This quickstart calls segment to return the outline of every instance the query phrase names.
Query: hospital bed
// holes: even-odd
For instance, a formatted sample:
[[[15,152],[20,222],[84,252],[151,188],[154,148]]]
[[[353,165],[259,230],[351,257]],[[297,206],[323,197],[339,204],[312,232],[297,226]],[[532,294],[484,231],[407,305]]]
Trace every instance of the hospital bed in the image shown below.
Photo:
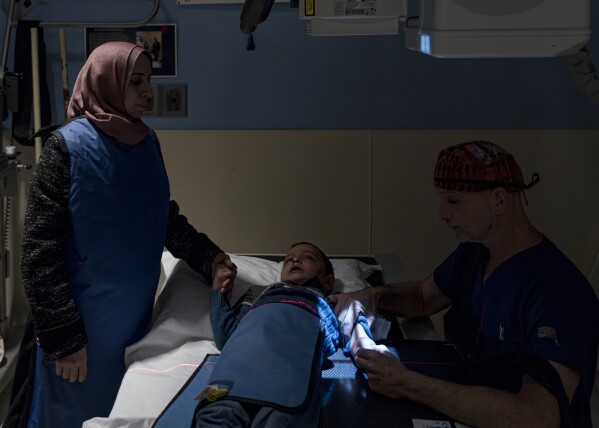
[[[109,418],[93,418],[83,424],[84,428],[148,428],[152,426],[209,354],[219,354],[212,340],[212,332],[209,318],[210,288],[202,277],[182,261],[165,252],[162,259],[163,275],[158,292],[150,329],[142,340],[127,348],[125,357],[128,368]],[[414,427],[412,420],[447,420],[447,427],[458,427],[445,417],[414,403],[405,402],[399,408],[396,401],[374,394],[368,389],[364,374],[360,374],[350,360],[339,351],[332,359],[341,371],[322,371],[325,382],[325,398],[322,411],[321,426],[347,426],[348,419],[354,422],[375,412],[383,426],[392,421],[392,426],[401,426],[397,418],[406,419],[406,426]],[[384,264],[378,264],[374,257],[345,258],[332,258],[336,279],[334,291],[348,292],[383,283],[388,276],[394,280],[407,279],[398,257],[391,255],[379,255]],[[252,284],[268,285],[279,279],[281,257],[230,255],[238,268],[233,301]],[[432,358],[457,358],[450,344],[436,341],[432,342],[406,340],[410,333],[395,318],[386,316],[386,320],[377,319],[372,332],[393,341],[387,342],[394,352],[403,352],[402,347],[413,342]],[[419,336],[428,328],[421,322],[413,327]],[[430,337],[432,333],[428,331],[423,334]]]

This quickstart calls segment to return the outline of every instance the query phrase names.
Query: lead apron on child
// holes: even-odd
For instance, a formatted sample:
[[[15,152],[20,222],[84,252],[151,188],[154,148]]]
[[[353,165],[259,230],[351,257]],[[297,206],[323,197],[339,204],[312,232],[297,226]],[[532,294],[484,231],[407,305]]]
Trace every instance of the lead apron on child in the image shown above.
[[[78,119],[59,129],[66,141],[70,154],[70,188],[69,199],[70,235],[67,240],[66,255],[68,275],[76,305],[82,316],[88,336],[87,352],[88,376],[83,383],[70,383],[55,374],[55,363],[44,361],[41,349],[37,353],[35,385],[29,427],[81,427],[82,421],[98,416],[108,416],[125,372],[124,348],[142,337],[149,321],[160,270],[160,260],[165,240],[168,217],[169,189],[168,180],[156,143],[150,135],[137,145],[125,145],[96,130],[87,119]],[[55,393],[49,397],[49,385]]]
[[[289,412],[300,411],[310,400],[311,386],[319,374],[322,363],[321,332],[321,321],[317,314],[292,303],[277,303],[264,304],[252,309],[242,320],[223,348],[208,380],[208,384],[227,389],[227,394],[221,398],[254,403],[277,408]]]

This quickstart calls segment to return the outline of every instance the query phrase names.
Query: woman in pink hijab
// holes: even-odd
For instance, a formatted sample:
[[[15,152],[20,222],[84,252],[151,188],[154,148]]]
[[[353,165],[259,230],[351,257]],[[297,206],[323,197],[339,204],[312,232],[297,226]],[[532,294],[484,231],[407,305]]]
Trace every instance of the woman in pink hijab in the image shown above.
[[[216,263],[221,263],[236,268],[225,253],[205,235],[195,230],[179,212],[178,204],[170,199],[169,183],[156,134],[140,119],[153,90],[150,85],[151,57],[143,48],[124,42],[109,42],[98,47],[90,54],[77,79],[67,114],[69,121],[48,138],[37,165],[30,186],[22,246],[21,273],[30,307],[37,346],[31,403],[23,407],[30,427],[80,428],[85,420],[109,415],[125,370],[124,348],[141,339],[148,325],[160,272],[161,255],[164,247],[204,276],[210,285]]]

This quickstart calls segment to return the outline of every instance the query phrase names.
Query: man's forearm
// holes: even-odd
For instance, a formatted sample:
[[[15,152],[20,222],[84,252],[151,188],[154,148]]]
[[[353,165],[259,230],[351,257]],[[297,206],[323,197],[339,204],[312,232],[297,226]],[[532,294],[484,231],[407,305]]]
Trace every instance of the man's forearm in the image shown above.
[[[449,297],[443,294],[437,286],[435,282],[434,278],[432,275],[422,280],[389,285],[382,287],[374,287],[371,289],[376,289],[375,294],[378,309],[387,310],[399,316],[410,318],[424,316],[428,316],[448,307],[451,303]]]
[[[560,423],[559,409],[555,398],[539,384],[531,378],[526,376],[521,390],[516,394],[481,386],[473,386],[456,384],[428,377],[412,371],[407,370],[401,383],[403,396],[409,399],[423,404],[451,417],[474,427],[487,427],[491,428],[500,427],[559,427]]]
[[[379,310],[386,310],[398,316],[409,318],[423,316],[423,304],[422,295],[420,291],[419,283],[415,282],[406,282],[397,284],[387,285],[380,287],[373,288],[376,292],[377,306]]]

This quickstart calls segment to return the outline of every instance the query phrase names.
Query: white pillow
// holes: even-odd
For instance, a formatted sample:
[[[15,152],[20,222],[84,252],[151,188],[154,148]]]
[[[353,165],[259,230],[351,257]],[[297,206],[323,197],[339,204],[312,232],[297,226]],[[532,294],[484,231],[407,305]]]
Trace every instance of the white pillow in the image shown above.
[[[277,262],[255,257],[237,255],[233,254],[228,254],[237,267],[237,273],[232,294],[229,302],[235,303],[253,285],[258,285],[267,286],[277,281],[278,270],[279,266]]]
[[[346,293],[363,289],[371,285],[366,280],[370,275],[376,271],[383,271],[380,265],[370,265],[355,259],[330,259],[333,266],[335,277],[335,281],[333,291]],[[280,280],[280,273],[282,268],[283,262],[279,262],[278,267],[277,280]]]
[[[374,272],[382,271],[382,267],[379,265],[370,265],[356,259],[331,259],[336,279],[334,287],[334,291],[346,293],[359,290],[360,290],[371,285],[365,280],[370,277]]]

